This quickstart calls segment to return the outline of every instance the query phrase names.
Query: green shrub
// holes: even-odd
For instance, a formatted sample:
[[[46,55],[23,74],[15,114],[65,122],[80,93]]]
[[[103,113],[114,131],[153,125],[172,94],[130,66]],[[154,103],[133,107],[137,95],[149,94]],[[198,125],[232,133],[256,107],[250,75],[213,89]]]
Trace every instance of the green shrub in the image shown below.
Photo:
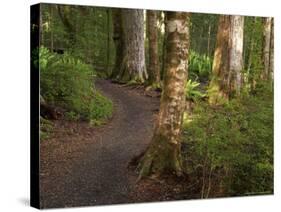
[[[195,101],[206,96],[206,95],[201,92],[198,87],[200,86],[200,83],[199,83],[195,81],[193,81],[189,79],[186,83],[185,89],[186,97],[188,100],[192,100]]]
[[[102,97],[94,88],[94,73],[91,67],[88,65],[68,54],[59,55],[54,53],[50,53],[47,48],[41,47],[39,52],[40,76],[40,89],[41,94],[48,103],[54,105],[64,108],[67,112],[65,115],[69,119],[75,120],[80,119],[86,120],[99,119],[105,119],[111,116],[112,102],[105,97]],[[107,108],[99,108],[105,106]]]
[[[233,100],[224,106],[216,107],[211,107],[205,103],[201,103],[194,111],[194,115],[184,122],[183,158],[186,163],[186,171],[192,176],[199,176],[202,190],[201,197],[230,195],[230,196],[260,193],[273,193],[273,95],[265,87],[253,96],[247,96],[238,100]]]
[[[53,129],[53,123],[50,121],[41,117],[40,118],[40,140],[42,140],[47,139],[50,135]]]
[[[190,76],[196,79],[198,77],[203,80],[208,78],[210,73],[211,73],[212,67],[212,63],[211,58],[205,55],[201,55],[196,52],[191,50],[189,54],[189,72]]]
[[[90,118],[92,123],[95,123],[95,125],[99,125],[103,123],[106,119],[108,119],[112,116],[113,106],[112,101],[111,101],[107,98],[96,91],[90,108],[90,112],[91,116]]]

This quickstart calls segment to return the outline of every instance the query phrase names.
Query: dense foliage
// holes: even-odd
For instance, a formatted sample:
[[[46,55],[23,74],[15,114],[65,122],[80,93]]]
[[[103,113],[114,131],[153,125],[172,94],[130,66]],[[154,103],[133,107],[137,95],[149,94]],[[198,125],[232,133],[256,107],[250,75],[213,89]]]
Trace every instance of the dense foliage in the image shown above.
[[[48,103],[54,105],[61,107],[67,111],[66,116],[71,119],[98,120],[108,119],[111,115],[112,107],[111,101],[104,97],[96,90],[95,90],[93,85],[94,75],[93,69],[88,65],[68,54],[61,55],[54,53],[50,53],[46,48],[42,47],[39,52],[40,75],[41,73],[40,82],[41,94]]]
[[[185,120],[184,132],[183,155],[185,159],[187,172],[190,175],[196,175],[195,180],[200,176],[199,183],[201,189],[201,197],[230,195],[245,195],[255,193],[272,193],[273,189],[273,107],[272,92],[268,85],[259,88],[255,95],[249,96],[245,96],[240,99],[236,99],[223,106],[213,107],[201,102],[196,108],[192,116],[187,116]]]

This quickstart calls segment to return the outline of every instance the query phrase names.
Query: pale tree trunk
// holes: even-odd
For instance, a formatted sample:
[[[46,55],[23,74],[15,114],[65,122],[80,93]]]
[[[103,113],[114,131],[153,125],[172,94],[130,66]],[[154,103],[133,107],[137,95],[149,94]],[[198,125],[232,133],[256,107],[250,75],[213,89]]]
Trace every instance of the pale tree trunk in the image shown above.
[[[268,17],[266,18],[264,18],[263,38],[263,67],[264,69],[261,75],[261,79],[265,80],[268,79],[269,79],[270,71],[270,52],[271,30],[271,26],[272,18]]]
[[[144,155],[139,164],[140,177],[151,175],[156,175],[158,176],[166,172],[181,175],[182,173],[182,166],[180,150],[181,146],[180,138],[186,99],[185,94],[185,86],[187,78],[189,41],[189,13],[177,12],[167,12],[166,28],[167,38],[166,49],[167,47],[167,54],[165,62],[164,84],[163,91],[161,98],[159,116],[154,131],[151,143]]]
[[[150,84],[158,84],[160,81],[160,71],[158,53],[158,34],[157,21],[158,13],[157,11],[147,10],[146,14],[147,16],[147,31],[149,47],[149,56],[148,75],[148,79]]]
[[[232,76],[231,76],[233,83],[230,82],[233,87],[229,89],[232,89],[238,97],[240,94],[242,83],[241,74],[243,67],[243,44],[244,24],[244,17],[242,16],[231,16],[231,32],[230,37],[231,41],[230,48],[230,70],[229,70]]]
[[[273,79],[274,69],[274,20],[272,17],[271,26],[271,31],[270,46],[270,67],[269,65],[270,78]]]
[[[119,78],[122,81],[131,81],[144,82],[145,79],[147,79],[147,75],[145,62],[144,29],[144,11],[139,9],[122,9],[122,35],[124,38],[124,56],[122,62]]]
[[[113,29],[113,39],[115,46],[115,62],[114,67],[112,71],[111,78],[116,79],[120,71],[123,58],[124,50],[124,39],[122,35],[122,26],[121,9],[112,9],[112,13]]]
[[[163,13],[164,31],[163,39],[162,50],[162,58],[161,56],[162,62],[161,60],[162,64],[161,69],[160,79],[162,79],[165,68],[166,52],[166,41],[167,35],[166,30],[165,26],[166,28],[165,22],[166,24],[166,20],[167,18],[165,12],[161,12]]]
[[[209,103],[213,105],[218,104],[222,104],[229,100],[230,96],[239,95],[241,87],[241,73],[243,66],[243,33],[244,17],[238,16],[222,15],[219,20],[219,23],[217,36],[217,40],[213,63],[213,73],[211,81],[209,87],[208,91],[209,97]]]

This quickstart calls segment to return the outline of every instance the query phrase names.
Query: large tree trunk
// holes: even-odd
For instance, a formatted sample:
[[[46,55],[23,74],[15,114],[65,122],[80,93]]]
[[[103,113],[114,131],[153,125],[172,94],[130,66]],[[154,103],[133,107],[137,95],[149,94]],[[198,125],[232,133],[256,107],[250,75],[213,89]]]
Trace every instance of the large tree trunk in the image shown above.
[[[144,14],[143,10],[135,9],[122,9],[122,35],[124,39],[124,52],[119,78],[122,81],[129,81],[131,80],[140,82],[144,82],[145,79],[147,79],[147,75],[145,61],[145,57],[144,34]]]
[[[244,17],[238,16],[222,15],[219,20],[219,23],[217,36],[217,40],[213,63],[213,74],[208,91],[210,104],[221,104],[226,102],[231,97],[235,95],[239,95],[241,87],[241,73],[243,66],[243,35]]]
[[[240,94],[240,92],[242,85],[241,73],[243,68],[243,43],[244,37],[243,39],[244,31],[244,17],[242,16],[231,16],[231,24],[230,45],[230,74],[232,75],[230,80],[233,82],[230,82],[232,87],[230,88],[238,97]]]
[[[266,18],[264,18],[264,22],[263,37],[263,67],[264,69],[261,75],[261,78],[264,80],[269,79],[270,71],[270,50],[271,32],[271,26],[272,18],[268,17]]]
[[[155,174],[160,175],[166,172],[173,173],[178,175],[182,175],[182,166],[180,154],[181,143],[180,138],[182,125],[183,115],[185,107],[185,86],[187,78],[188,59],[189,39],[189,14],[180,12],[167,12],[166,30],[167,36],[167,51],[164,79],[164,86],[160,106],[159,117],[156,124],[153,137],[151,143],[139,164],[140,173],[140,177]]]
[[[112,13],[113,29],[113,39],[115,46],[115,63],[114,67],[112,71],[111,78],[113,79],[117,78],[118,75],[120,71],[124,53],[124,39],[122,33],[122,26],[121,9],[112,9]]]
[[[156,84],[160,82],[160,69],[159,65],[158,48],[158,34],[157,21],[158,13],[157,11],[147,10],[146,15],[147,13],[147,31],[149,47],[149,56],[148,75],[148,79],[150,84]]]

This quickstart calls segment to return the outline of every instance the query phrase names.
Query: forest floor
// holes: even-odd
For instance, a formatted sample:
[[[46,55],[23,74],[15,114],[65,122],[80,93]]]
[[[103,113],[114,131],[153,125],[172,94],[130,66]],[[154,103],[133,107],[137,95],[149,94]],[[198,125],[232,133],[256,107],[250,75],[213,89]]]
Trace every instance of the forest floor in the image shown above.
[[[143,87],[134,87],[115,84],[105,80],[98,80],[95,85],[102,93],[113,101],[114,107],[113,117],[107,124],[97,127],[91,127],[87,122],[78,122],[62,120],[56,120],[54,123],[54,131],[48,139],[41,141],[40,148],[40,200],[42,208],[50,208],[83,206],[139,202],[184,199],[191,199],[190,192],[183,191],[188,187],[186,179],[175,179],[168,177],[159,182],[155,179],[147,179],[137,182],[137,174],[134,169],[128,167],[131,159],[143,152],[149,143],[153,132],[153,125],[159,106],[159,95],[150,95],[151,97],[144,95],[145,91]]]

